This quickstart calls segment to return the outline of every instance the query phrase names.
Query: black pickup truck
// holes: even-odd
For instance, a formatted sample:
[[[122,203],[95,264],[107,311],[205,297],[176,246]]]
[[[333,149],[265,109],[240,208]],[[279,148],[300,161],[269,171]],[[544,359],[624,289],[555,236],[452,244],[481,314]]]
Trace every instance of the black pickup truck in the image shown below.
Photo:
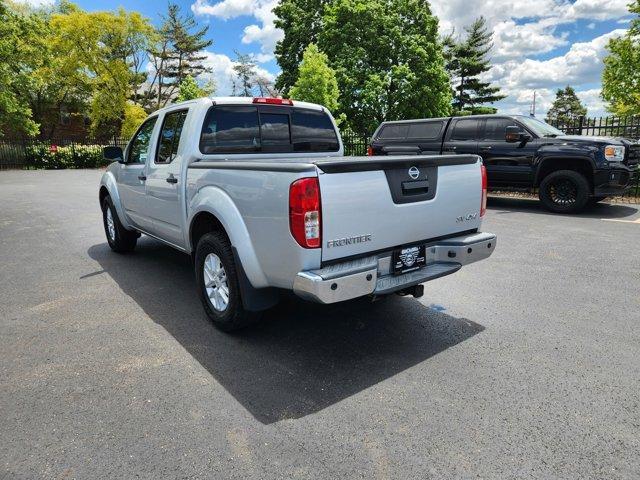
[[[368,155],[476,154],[482,156],[487,172],[489,190],[532,190],[537,188],[541,202],[548,210],[559,213],[574,213],[609,196],[620,195],[628,189],[633,172],[640,158],[640,144],[623,138],[571,136],[533,117],[501,115],[475,116],[384,122],[380,125],[374,134],[368,150]]]

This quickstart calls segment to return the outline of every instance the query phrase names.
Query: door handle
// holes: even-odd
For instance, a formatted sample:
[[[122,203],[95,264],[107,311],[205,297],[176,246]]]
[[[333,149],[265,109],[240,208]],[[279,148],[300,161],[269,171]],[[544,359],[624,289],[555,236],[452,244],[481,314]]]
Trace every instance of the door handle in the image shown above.
[[[178,179],[174,177],[172,176],[174,175],[170,175],[170,176],[166,178],[166,181],[171,184],[176,184],[178,183]]]
[[[147,177],[143,175],[139,175],[138,178],[141,181],[146,181]]]
[[[455,151],[457,147],[455,146],[449,146],[444,148],[444,151]]]
[[[480,151],[487,152],[491,150],[493,148],[490,146],[486,146],[488,147],[482,147],[480,150]]]

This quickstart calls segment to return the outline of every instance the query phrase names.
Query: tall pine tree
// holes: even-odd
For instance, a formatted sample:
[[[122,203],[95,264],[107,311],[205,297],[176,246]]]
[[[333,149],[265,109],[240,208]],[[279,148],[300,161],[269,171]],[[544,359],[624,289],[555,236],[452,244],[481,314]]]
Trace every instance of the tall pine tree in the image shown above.
[[[556,93],[556,98],[551,107],[547,113],[546,121],[561,128],[575,123],[578,118],[586,116],[588,110],[582,104],[571,86],[568,86],[564,89],[558,89]]]
[[[179,5],[170,3],[168,7],[168,13],[157,33],[157,43],[150,52],[151,61],[154,67],[154,73],[149,91],[147,95],[147,102],[152,110],[160,108],[167,104],[169,100],[176,96],[180,85],[186,77],[197,78],[200,74],[210,72],[203,62],[206,58],[201,52],[214,42],[205,38],[208,31],[208,25],[199,29],[196,22],[191,14],[182,15]]]
[[[488,30],[484,17],[479,17],[469,26],[465,28],[465,38],[455,39],[453,33],[443,39],[447,68],[454,82],[453,94],[454,98],[453,107],[455,112],[472,111],[483,104],[496,102],[506,97],[500,93],[500,89],[480,80],[480,75],[488,71],[491,67],[488,55],[492,48],[491,34]]]

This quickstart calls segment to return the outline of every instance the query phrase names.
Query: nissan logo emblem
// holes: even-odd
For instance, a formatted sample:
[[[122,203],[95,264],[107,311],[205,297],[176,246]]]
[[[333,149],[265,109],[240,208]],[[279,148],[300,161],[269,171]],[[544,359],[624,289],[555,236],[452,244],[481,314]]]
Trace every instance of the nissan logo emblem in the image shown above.
[[[414,166],[412,166],[408,171],[409,176],[414,180],[418,178],[420,174],[420,172],[418,168]]]

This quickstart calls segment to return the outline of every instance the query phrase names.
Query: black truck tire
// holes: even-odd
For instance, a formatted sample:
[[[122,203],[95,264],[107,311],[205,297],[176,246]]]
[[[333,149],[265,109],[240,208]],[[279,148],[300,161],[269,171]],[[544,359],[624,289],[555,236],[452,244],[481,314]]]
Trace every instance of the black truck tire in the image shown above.
[[[581,173],[571,170],[558,170],[551,173],[545,177],[540,184],[539,191],[539,198],[541,202],[546,209],[555,213],[576,213],[584,209],[589,200],[590,188],[589,182]]]
[[[120,221],[113,203],[109,195],[104,198],[102,205],[103,221],[105,232],[110,248],[117,253],[124,253],[134,251],[139,233],[126,229]]]
[[[228,332],[240,329],[260,319],[260,312],[251,312],[245,309],[243,305],[236,266],[230,242],[223,232],[214,232],[203,235],[198,242],[195,255],[195,271],[198,293],[208,317],[217,328],[223,331]]]

